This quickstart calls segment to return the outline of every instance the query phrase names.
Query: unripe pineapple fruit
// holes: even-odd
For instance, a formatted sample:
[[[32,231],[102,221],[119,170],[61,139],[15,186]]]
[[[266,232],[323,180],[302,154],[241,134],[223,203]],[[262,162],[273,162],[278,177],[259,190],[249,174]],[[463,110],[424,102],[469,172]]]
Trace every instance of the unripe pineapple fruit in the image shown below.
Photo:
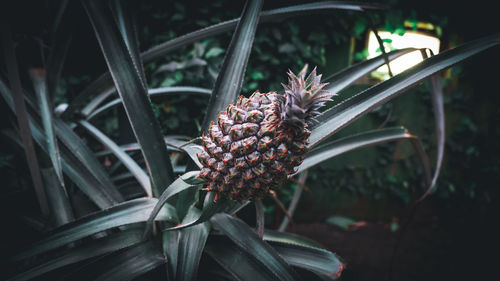
[[[257,90],[248,98],[240,96],[236,103],[228,105],[225,111],[220,112],[216,122],[211,122],[207,134],[202,135],[202,143],[204,151],[196,155],[203,166],[198,177],[204,180],[208,190],[216,192],[217,196],[223,196],[231,200],[239,201],[260,199],[286,181],[289,175],[295,173],[295,168],[301,164],[307,151],[308,139],[311,133],[308,127],[315,116],[319,113],[318,109],[334,95],[322,89],[326,84],[320,83],[321,75],[316,75],[316,67],[306,78],[307,64],[298,75],[288,72],[288,85],[282,84],[285,91],[284,95],[275,92],[261,93]]]

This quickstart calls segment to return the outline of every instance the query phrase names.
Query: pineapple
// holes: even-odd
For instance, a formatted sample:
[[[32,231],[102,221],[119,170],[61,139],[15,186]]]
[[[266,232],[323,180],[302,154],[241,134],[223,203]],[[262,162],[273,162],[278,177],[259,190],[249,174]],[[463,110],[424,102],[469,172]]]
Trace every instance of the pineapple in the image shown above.
[[[316,68],[305,78],[307,70],[307,64],[297,76],[289,70],[288,77],[288,85],[282,84],[286,93],[282,95],[275,92],[261,93],[257,90],[248,98],[240,96],[236,103],[228,105],[226,110],[219,113],[217,122],[211,122],[207,134],[202,135],[202,145],[205,150],[197,155],[203,166],[198,177],[203,179],[207,186],[205,190],[216,192],[216,199],[220,196],[236,201],[261,199],[267,194],[279,187],[290,175],[295,173],[295,168],[301,164],[308,149],[308,139],[311,133],[308,127],[315,116],[319,113],[318,109],[331,99],[334,94],[322,89],[327,83],[320,83],[321,75],[316,75]]]

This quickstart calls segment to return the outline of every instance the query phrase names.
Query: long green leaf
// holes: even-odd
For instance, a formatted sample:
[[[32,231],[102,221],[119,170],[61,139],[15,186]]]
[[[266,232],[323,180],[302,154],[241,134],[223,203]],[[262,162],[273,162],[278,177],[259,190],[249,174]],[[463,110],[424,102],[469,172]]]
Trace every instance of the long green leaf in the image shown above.
[[[344,267],[343,263],[339,259],[334,253],[321,248],[321,246],[316,242],[307,238],[294,234],[276,231],[266,230],[263,239],[276,249],[281,256],[291,265],[303,268],[312,271],[321,276],[325,277],[329,280],[340,275]]]
[[[174,86],[172,87],[165,87],[152,89],[148,89],[148,95],[151,97],[172,95],[181,93],[197,95],[211,95],[211,90],[203,88],[196,87],[182,86]],[[97,104],[92,102],[87,105],[82,111],[82,116],[87,116],[87,121],[102,113],[120,104],[122,100],[118,99],[115,99],[107,103],[96,109],[93,105],[97,106]]]
[[[320,248],[321,246],[315,241],[296,234],[284,232],[282,232],[266,229],[264,233],[263,240],[270,242],[276,242],[290,244],[295,244],[300,246],[304,246]]]
[[[83,120],[79,121],[79,123],[84,128],[106,147],[113,152],[113,153],[128,169],[132,173],[139,183],[142,186],[148,197],[152,196],[151,184],[148,176],[142,169],[130,156],[120,149],[118,145],[105,135],[99,130],[88,122]]]
[[[152,270],[166,262],[165,258],[161,252],[161,250],[154,241],[148,241],[121,250],[98,259],[90,263],[62,279],[67,280],[97,280],[101,281],[130,280]]]
[[[282,20],[288,17],[310,13],[321,12],[330,9],[340,9],[362,11],[369,9],[382,9],[387,7],[377,4],[356,2],[334,1],[323,1],[275,9],[261,12],[260,22],[275,21]],[[144,63],[149,63],[159,58],[172,51],[193,43],[234,29],[238,23],[240,19],[238,18],[224,22],[180,36],[158,45],[140,54]],[[102,92],[114,92],[108,88],[112,86],[110,73],[108,72],[101,76],[87,87],[71,102],[64,116],[70,115],[79,108],[92,96]],[[104,100],[99,98],[98,104]]]
[[[170,161],[159,125],[154,115],[146,90],[143,86],[137,73],[132,60],[123,40],[120,36],[119,32],[113,22],[109,20],[103,1],[88,0],[83,2],[85,8],[94,28],[98,40],[113,78],[116,87],[122,101],[136,138],[141,147],[146,164],[152,183],[153,195],[159,195],[173,180],[173,172]]]
[[[328,277],[329,280],[333,280],[339,277],[344,267],[343,263],[339,259],[335,254],[329,251],[319,248],[276,242],[270,242],[270,244],[289,265],[305,269],[313,272],[321,276]]]
[[[123,1],[119,0],[111,0],[109,4],[119,30],[122,36],[127,49],[133,62],[133,64],[140,79],[144,89],[147,89],[147,84],[144,72],[143,65],[140,55],[138,34],[137,33],[137,28],[135,20],[131,12],[130,2]]]
[[[261,240],[254,231],[242,221],[222,212],[213,216],[211,220],[214,226],[227,236],[243,250],[265,265],[267,269],[273,273],[280,280],[300,280],[300,279],[296,272],[291,268],[288,265],[270,245]]]
[[[180,230],[176,231],[164,231],[162,234],[163,253],[167,259],[167,268],[168,280],[175,280],[177,265],[178,252],[179,244],[179,240]]]
[[[56,227],[63,225],[70,222],[74,220],[73,211],[68,196],[60,182],[56,172],[52,166],[48,168],[42,168],[41,172],[43,177],[47,194],[48,200],[50,203],[51,216],[53,220]]]
[[[125,202],[107,209],[87,216],[65,225],[49,233],[46,237],[35,243],[28,248],[12,257],[11,260],[15,261],[23,259],[46,252],[85,237],[108,229],[124,225],[146,221],[151,211],[157,203],[157,199],[153,198],[142,198]],[[166,220],[175,221],[175,209],[170,205],[166,204],[158,216],[157,220]]]
[[[60,182],[60,186],[64,188],[64,181],[62,171],[60,155],[54,128],[53,124],[52,107],[51,99],[49,94],[46,80],[47,79],[43,69],[31,69],[30,74],[33,81],[35,92],[37,96],[38,104],[44,130],[47,142],[48,152],[52,165]]]
[[[410,135],[406,129],[402,127],[397,128],[389,128],[364,132],[356,135],[346,137],[326,143],[312,150],[306,154],[306,157],[303,162],[299,167],[297,173],[304,171],[320,163],[343,153],[364,147],[390,141],[403,139],[414,138],[414,136]]]
[[[44,189],[37,157],[34,148],[29,124],[28,115],[26,108],[23,91],[19,74],[17,61],[9,23],[7,19],[2,17],[0,24],[1,38],[5,61],[7,68],[8,77],[13,93],[12,97],[14,102],[15,112],[25,154],[35,193],[43,215],[48,217],[49,209],[47,199]]]
[[[307,154],[306,158],[297,171],[299,173],[308,169],[322,162],[332,158],[340,154],[367,146],[373,145],[384,142],[397,140],[408,139],[413,146],[416,152],[423,169],[427,187],[429,187],[431,183],[431,172],[428,157],[420,140],[416,136],[409,134],[407,130],[401,127],[402,128],[389,128],[370,131],[332,141],[324,144],[314,149]]]
[[[316,118],[319,122],[312,127],[312,133],[310,139],[310,146],[315,146],[325,139],[369,112],[378,106],[383,104],[408,89],[414,86],[436,73],[452,66],[480,52],[497,45],[500,41],[500,33],[467,43],[455,48],[441,53],[423,61],[419,64],[399,74],[356,95],[324,112]]]
[[[274,274],[260,261],[246,251],[242,249],[226,237],[219,235],[211,235],[205,247],[205,252],[211,257],[227,271],[238,280],[243,281],[249,281],[260,280],[264,281],[273,280],[283,280]]]
[[[438,73],[431,76],[428,81],[430,90],[434,114],[437,149],[436,163],[435,167],[435,171],[428,189],[420,199],[420,200],[424,199],[427,195],[431,194],[435,186],[437,179],[439,175],[443,159],[444,154],[445,138],[445,116],[443,100],[443,89],[441,81],[441,77],[439,73]],[[421,54],[427,59],[427,54],[424,49]]]
[[[324,79],[324,83],[330,83],[324,89],[336,93],[337,93],[344,89],[362,77],[376,69],[381,66],[385,63],[385,59],[383,55],[381,55],[374,58],[364,61],[358,63],[350,67],[340,71]],[[414,51],[417,51],[417,49],[411,48],[405,48],[407,49],[396,50],[389,53],[387,55],[388,60],[393,60],[401,56]]]
[[[113,202],[123,202],[123,199],[121,195],[118,191],[109,177],[101,163],[96,159],[92,152],[74,132],[63,122],[59,119],[54,118],[54,122],[56,133],[61,143],[68,148],[68,152],[77,158],[77,162],[90,171],[90,172],[102,185],[102,189]]]
[[[181,281],[196,280],[198,268],[202,253],[210,230],[210,226],[209,222],[204,222],[191,227],[180,230],[179,237],[177,264],[175,279]],[[200,216],[199,211],[193,206],[186,216],[183,222],[189,222],[194,218]]]
[[[214,86],[213,92],[208,103],[207,112],[202,125],[202,130],[206,131],[211,121],[215,120],[218,113],[222,110],[229,104],[234,102],[240,93],[241,88],[246,68],[252,47],[256,31],[263,2],[262,0],[249,0],[246,3],[242,13],[241,20],[239,21],[229,46],[221,69]]]
[[[7,280],[14,281],[28,280],[59,268],[105,254],[113,252],[133,245],[141,242],[142,229],[132,229],[121,232],[99,239],[88,242],[75,248],[72,248],[64,254],[55,258],[49,260],[37,266],[23,272]]]

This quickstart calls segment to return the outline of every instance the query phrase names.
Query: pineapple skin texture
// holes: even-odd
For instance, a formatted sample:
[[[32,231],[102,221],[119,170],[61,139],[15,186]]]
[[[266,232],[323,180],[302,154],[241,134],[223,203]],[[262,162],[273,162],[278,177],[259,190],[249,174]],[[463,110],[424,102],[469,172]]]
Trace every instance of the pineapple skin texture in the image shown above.
[[[200,162],[203,166],[198,177],[204,180],[207,186],[206,190],[213,191],[219,196],[235,201],[258,200],[275,190],[286,181],[289,175],[295,173],[295,168],[301,164],[307,151],[308,139],[311,133],[306,126],[298,133],[282,125],[279,101],[284,97],[275,92],[263,93],[256,91],[248,98],[240,96],[236,103],[228,105],[225,111],[220,112],[216,122],[211,122],[207,134],[202,135],[202,145],[205,150],[197,155]]]

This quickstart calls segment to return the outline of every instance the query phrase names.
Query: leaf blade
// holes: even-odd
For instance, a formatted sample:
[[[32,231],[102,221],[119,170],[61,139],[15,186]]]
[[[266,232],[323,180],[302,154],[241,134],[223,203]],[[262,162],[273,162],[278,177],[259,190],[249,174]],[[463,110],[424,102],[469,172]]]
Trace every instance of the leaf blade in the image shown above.
[[[141,198],[122,203],[105,210],[97,212],[60,227],[47,234],[46,237],[35,243],[25,250],[18,253],[11,258],[12,261],[17,261],[57,248],[66,244],[96,233],[112,228],[123,225],[146,221],[157,200],[153,198]],[[169,205],[164,211],[159,219],[173,219],[173,207]]]
[[[286,262],[281,258],[271,246],[259,239],[256,233],[252,230],[242,221],[224,213],[219,213],[212,217],[211,221],[216,228],[220,230],[242,249],[264,264],[268,270],[274,274],[280,280],[300,280],[300,278],[294,270],[290,268]]]
[[[252,47],[255,34],[259,20],[260,12],[263,4],[263,0],[247,1],[243,10],[241,18],[237,26],[225,56],[223,64],[214,86],[213,92],[210,98],[207,109],[207,113],[202,124],[202,130],[206,131],[211,121],[215,120],[218,113],[222,110],[229,104],[234,102],[239,94],[242,84],[246,68]]]
[[[152,183],[153,194],[158,195],[165,188],[173,182],[173,171],[160,128],[158,122],[155,118],[146,90],[143,86],[133,61],[128,52],[123,39],[121,38],[117,29],[108,19],[103,4],[99,1],[88,0],[83,2],[86,10],[95,32],[113,79],[116,88],[120,96],[135,136],[141,148]]]
[[[480,52],[497,45],[500,41],[500,34],[495,34],[462,45],[453,49],[440,53],[401,73],[364,91],[353,97],[327,110],[317,117],[318,123],[311,127],[312,132],[310,139],[310,146],[314,146],[344,127],[348,125],[378,106],[393,98],[402,92],[414,86],[431,75],[456,64]]]
[[[91,134],[100,142],[110,150],[111,150],[116,157],[123,163],[134,176],[146,193],[147,197],[152,197],[152,193],[151,184],[148,176],[142,169],[130,156],[120,149],[118,145],[105,135],[99,130],[88,122],[83,120],[78,123],[84,128]]]

